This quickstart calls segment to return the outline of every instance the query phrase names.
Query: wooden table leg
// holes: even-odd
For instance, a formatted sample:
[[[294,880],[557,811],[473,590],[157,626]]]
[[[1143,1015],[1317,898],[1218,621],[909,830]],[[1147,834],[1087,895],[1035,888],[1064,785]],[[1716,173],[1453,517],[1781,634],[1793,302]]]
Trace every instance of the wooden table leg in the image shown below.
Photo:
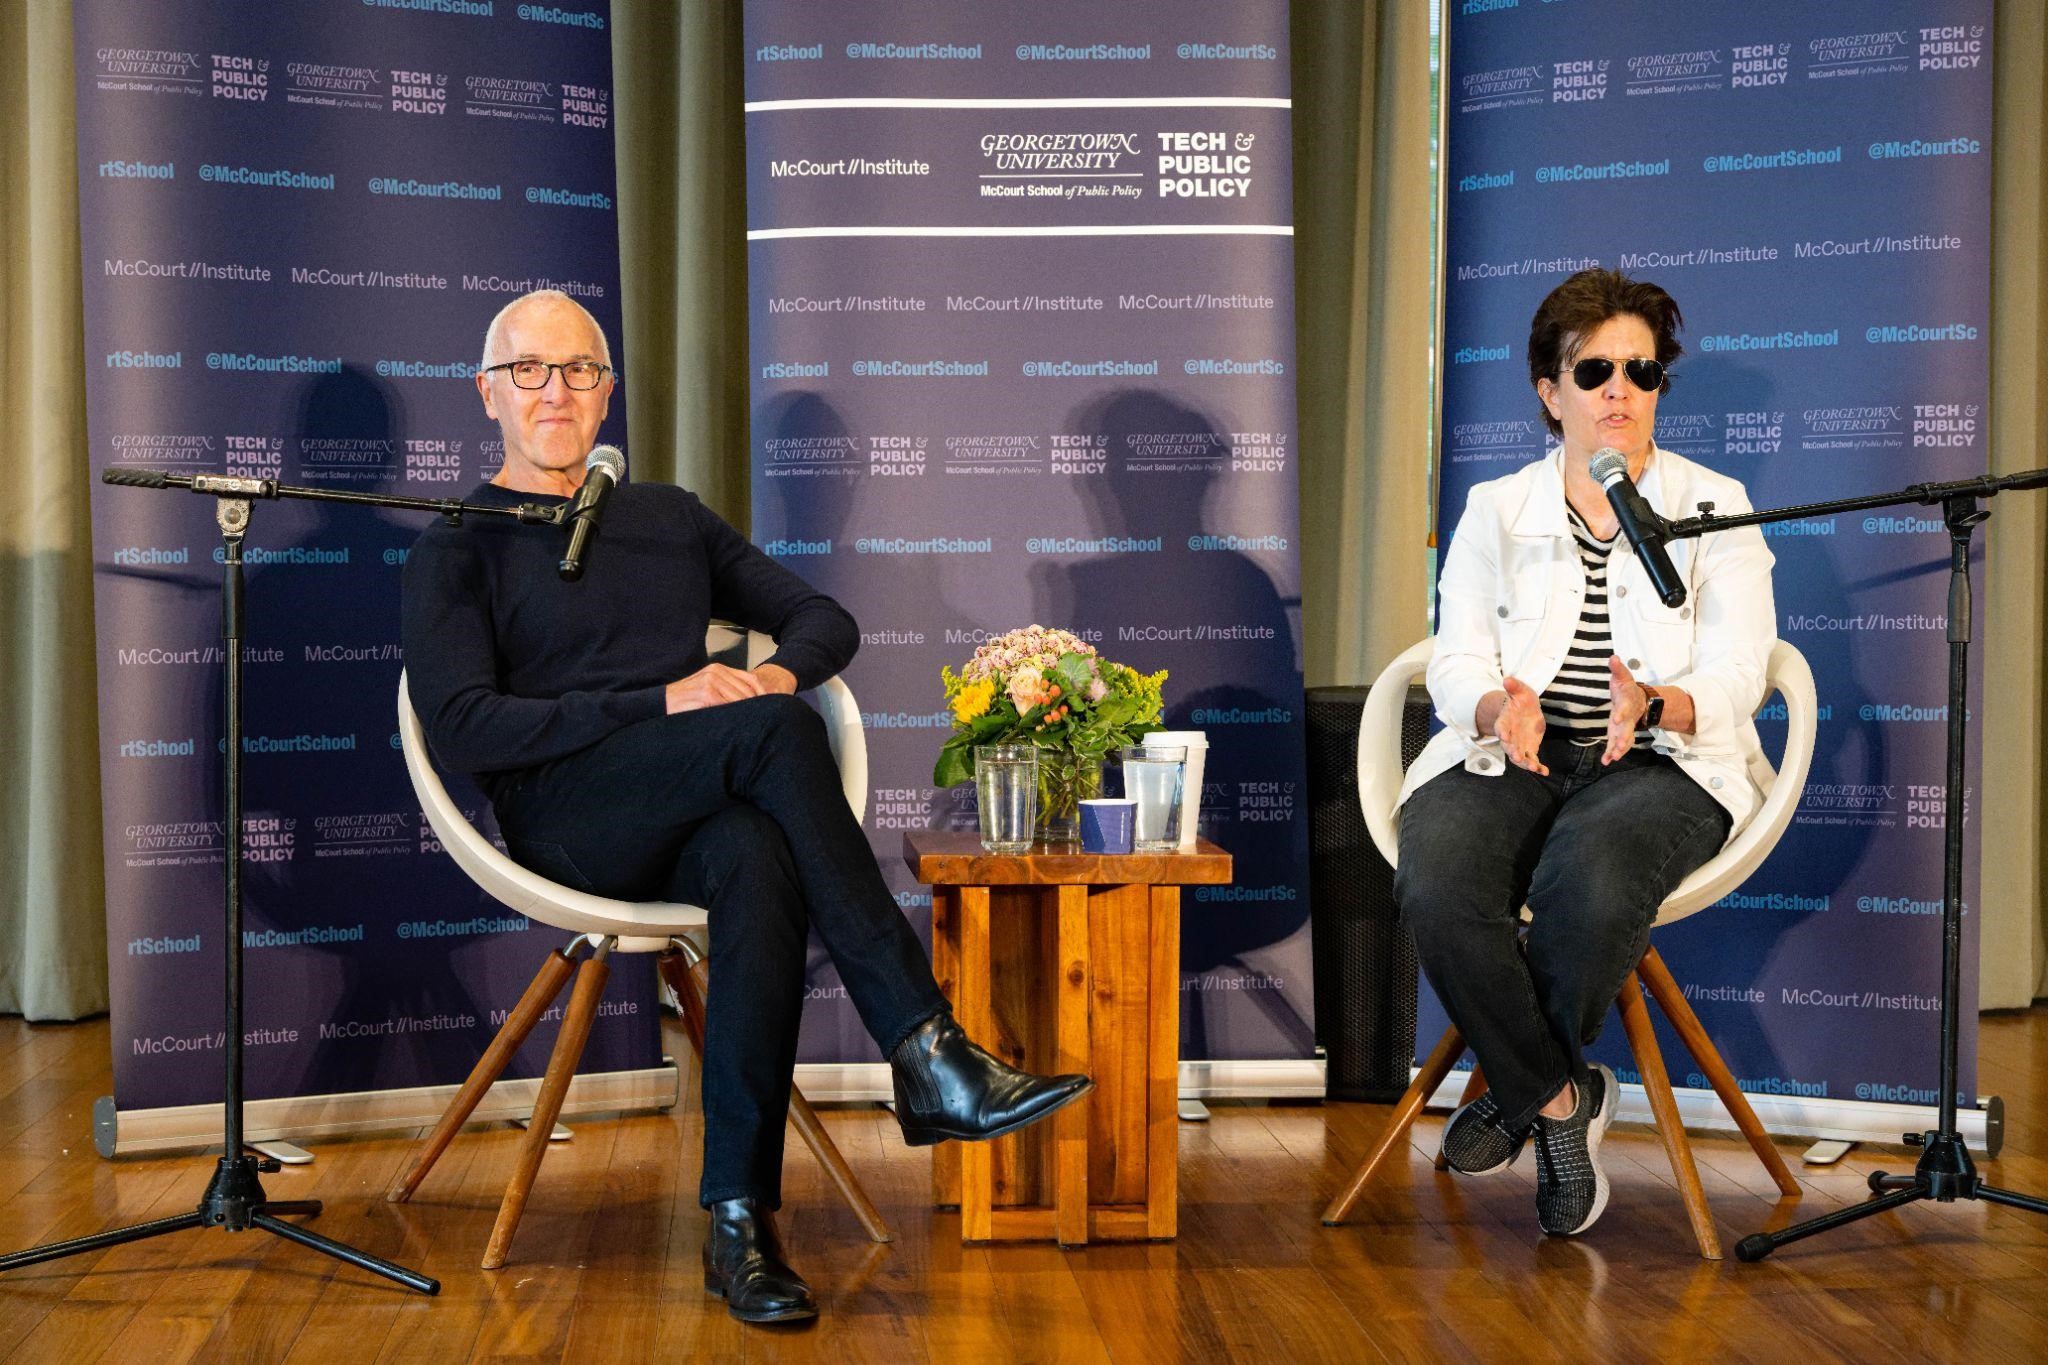
[[[958,1009],[959,897],[957,887],[933,886],[932,962],[935,980],[942,995]],[[957,1208],[961,1202],[960,1143],[940,1143],[932,1149],[933,1201],[938,1208]]]
[[[1058,977],[1056,988],[1057,1073],[1090,1074],[1088,938],[1088,887],[1081,885],[1062,885],[1057,888],[1056,958]],[[1056,1239],[1062,1246],[1084,1245],[1088,1239],[1088,1102],[1071,1104],[1054,1116],[1052,1184]]]
[[[986,886],[959,887],[958,984],[955,1004],[958,1021],[972,1039],[987,1047],[993,1040],[990,962],[990,892]],[[988,1143],[959,1143],[960,1210],[963,1242],[985,1242],[992,1238],[993,1171]]]
[[[1157,1240],[1172,1239],[1177,1232],[1177,1163],[1180,976],[1179,967],[1180,887],[1156,886],[1151,889],[1147,1097],[1146,1207],[1148,1237]]]

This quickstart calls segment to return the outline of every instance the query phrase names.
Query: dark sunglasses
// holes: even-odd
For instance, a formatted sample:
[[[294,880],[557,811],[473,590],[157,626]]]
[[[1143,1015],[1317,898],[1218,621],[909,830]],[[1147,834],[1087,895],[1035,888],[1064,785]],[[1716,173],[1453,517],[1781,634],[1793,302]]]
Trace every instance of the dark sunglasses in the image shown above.
[[[1655,359],[1629,359],[1622,364],[1623,373],[1634,386],[1643,392],[1654,392],[1660,389],[1666,378],[1665,366]],[[1582,390],[1591,391],[1605,384],[1613,374],[1616,364],[1612,358],[1586,358],[1572,365],[1571,372],[1575,384]]]

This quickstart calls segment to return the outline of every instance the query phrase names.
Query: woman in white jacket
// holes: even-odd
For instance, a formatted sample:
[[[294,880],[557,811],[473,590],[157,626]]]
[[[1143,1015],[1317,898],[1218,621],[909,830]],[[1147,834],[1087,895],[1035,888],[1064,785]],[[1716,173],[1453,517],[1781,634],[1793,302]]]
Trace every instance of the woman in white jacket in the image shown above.
[[[1528,349],[1530,376],[1558,446],[1543,460],[1473,489],[1444,561],[1429,691],[1444,726],[1410,769],[1403,789],[1396,893],[1431,984],[1483,1067],[1490,1089],[1447,1123],[1442,1150],[1452,1168],[1470,1175],[1503,1169],[1536,1137],[1538,1221],[1554,1236],[1584,1232],[1604,1209],[1608,1188],[1596,1152],[1616,1105],[1613,1073],[1582,1059],[1626,975],[1638,962],[1660,902],[1754,813],[1761,796],[1751,770],[1763,760],[1750,717],[1762,698],[1765,663],[1775,639],[1770,553],[1755,527],[1667,545],[1686,601],[1663,606],[1588,466],[1602,449],[1621,453],[1632,481],[1660,516],[1690,516],[1701,500],[1728,514],[1749,509],[1741,484],[1654,446],[1654,418],[1683,321],[1675,301],[1660,287],[1597,268],[1570,276],[1536,310]],[[1518,915],[1525,903],[1531,915],[1526,942],[1519,942]]]

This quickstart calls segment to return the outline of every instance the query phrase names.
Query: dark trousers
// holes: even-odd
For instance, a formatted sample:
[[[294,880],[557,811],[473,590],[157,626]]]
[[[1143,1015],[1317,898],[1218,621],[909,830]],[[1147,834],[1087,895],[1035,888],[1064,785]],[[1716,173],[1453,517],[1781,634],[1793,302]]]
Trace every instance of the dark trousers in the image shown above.
[[[700,1203],[749,1196],[779,1207],[783,1140],[802,1005],[809,929],[815,927],[868,1031],[886,1055],[919,1024],[946,1008],[921,944],[886,888],[870,847],[848,807],[820,717],[796,697],[770,695],[637,723],[576,754],[529,770],[503,784],[494,805],[514,859],[563,884],[609,897],[691,903],[709,910],[711,977],[702,1079],[705,1137]]]
[[[1642,956],[1659,906],[1687,875],[1718,852],[1730,830],[1730,814],[1669,758],[1638,748],[1607,768],[1599,763],[1602,746],[1576,747],[1552,734],[1539,748],[1548,777],[1513,767],[1495,777],[1452,768],[1419,787],[1402,807],[1395,892],[1429,983],[1476,1055],[1507,1124],[1520,1128],[1585,1069],[1582,1048],[1593,1041],[1621,985]],[[1519,911],[1526,904],[1532,914],[1524,943],[1518,943]]]

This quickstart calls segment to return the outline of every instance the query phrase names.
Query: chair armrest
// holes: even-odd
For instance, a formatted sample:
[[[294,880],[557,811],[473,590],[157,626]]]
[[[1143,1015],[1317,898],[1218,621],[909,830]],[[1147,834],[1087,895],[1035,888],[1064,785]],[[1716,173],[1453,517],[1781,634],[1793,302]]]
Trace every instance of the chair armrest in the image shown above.
[[[1795,647],[1781,639],[1774,646],[1766,666],[1766,698],[1776,692],[1786,700],[1788,726],[1784,750],[1768,792],[1748,824],[1714,857],[1687,876],[1665,901],[1655,923],[1665,925],[1713,904],[1741,886],[1771,853],[1793,818],[1811,767],[1817,731],[1817,690],[1809,664]]]
[[[1426,671],[1433,653],[1433,639],[1425,639],[1407,649],[1387,666],[1371,686],[1360,719],[1356,759],[1358,788],[1362,814],[1372,839],[1390,866],[1398,866],[1398,828],[1396,805],[1404,776],[1401,747],[1403,715],[1409,688]]]

